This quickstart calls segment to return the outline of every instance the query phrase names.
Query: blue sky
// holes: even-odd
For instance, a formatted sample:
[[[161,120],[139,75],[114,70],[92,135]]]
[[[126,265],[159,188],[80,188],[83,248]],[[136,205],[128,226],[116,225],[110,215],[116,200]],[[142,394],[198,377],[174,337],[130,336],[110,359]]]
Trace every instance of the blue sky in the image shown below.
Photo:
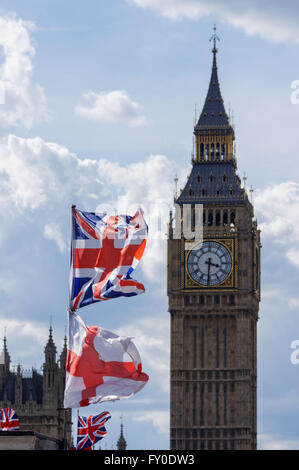
[[[0,85],[6,99],[0,106],[0,314],[0,336],[7,330],[7,341],[13,364],[20,362],[24,367],[41,366],[51,316],[56,344],[60,352],[65,332],[69,254],[69,209],[74,202],[81,209],[92,210],[103,205],[126,209],[143,203],[151,228],[155,214],[162,214],[165,227],[174,189],[173,179],[177,172],[181,188],[189,171],[195,104],[199,112],[206,96],[212,61],[210,37],[215,22],[219,38],[218,69],[225,106],[233,112],[236,135],[238,170],[240,176],[247,175],[247,187],[254,186],[255,213],[262,230],[262,298],[258,328],[258,420],[259,448],[299,448],[298,416],[299,404],[298,379],[299,367],[290,362],[290,343],[299,337],[298,307],[299,253],[299,232],[297,221],[299,208],[298,153],[299,106],[291,102],[291,83],[299,78],[299,8],[295,1],[271,2],[203,0],[114,0],[64,1],[2,0],[0,12]],[[148,385],[132,399],[106,405],[113,417],[108,423],[109,433],[102,447],[113,448],[119,434],[120,414],[124,417],[125,435],[130,449],[168,449],[169,371],[169,315],[167,311],[165,241],[150,236],[146,253],[136,272],[136,278],[146,285],[146,295],[86,307],[80,312],[85,322],[133,336],[142,356],[144,370],[151,376]]]

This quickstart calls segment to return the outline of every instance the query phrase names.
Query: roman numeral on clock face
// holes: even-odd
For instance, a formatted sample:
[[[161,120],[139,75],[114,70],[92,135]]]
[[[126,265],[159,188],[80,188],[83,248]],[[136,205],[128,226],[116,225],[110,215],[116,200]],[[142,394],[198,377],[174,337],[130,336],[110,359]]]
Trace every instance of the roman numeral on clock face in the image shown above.
[[[187,268],[189,273],[193,280],[199,284],[206,286],[215,286],[222,283],[230,274],[232,266],[232,260],[229,250],[223,245],[215,241],[206,241],[198,248],[195,247],[189,254],[187,260]]]

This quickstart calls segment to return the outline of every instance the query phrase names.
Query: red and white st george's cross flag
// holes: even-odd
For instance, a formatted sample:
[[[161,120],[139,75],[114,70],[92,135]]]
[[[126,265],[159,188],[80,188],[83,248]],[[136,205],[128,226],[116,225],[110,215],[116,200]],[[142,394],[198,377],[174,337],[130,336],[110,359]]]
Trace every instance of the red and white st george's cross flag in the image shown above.
[[[130,397],[143,388],[149,379],[148,375],[142,372],[141,358],[137,349],[131,338],[119,336],[98,326],[86,326],[81,317],[70,310],[68,314],[69,326],[69,341],[66,366],[66,381],[64,399],[64,408],[77,408],[101,402],[121,399]]]

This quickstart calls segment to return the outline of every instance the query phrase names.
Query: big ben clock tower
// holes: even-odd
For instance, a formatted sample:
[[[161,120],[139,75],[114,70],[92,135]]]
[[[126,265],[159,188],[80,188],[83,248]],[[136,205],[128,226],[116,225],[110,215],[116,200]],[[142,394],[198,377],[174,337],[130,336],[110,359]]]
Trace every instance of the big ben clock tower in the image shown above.
[[[203,206],[203,241],[188,249],[183,232],[181,237],[175,237],[172,219],[169,225],[168,254],[168,292],[171,323],[171,362],[170,449],[245,450],[256,449],[256,383],[257,369],[256,336],[260,294],[260,232],[254,219],[253,207],[236,171],[237,167],[234,152],[234,130],[225,111],[218,78],[216,54],[216,32],[213,36],[214,41],[212,71],[207,95],[200,117],[194,128],[195,150],[192,162],[192,169],[184,188],[174,201],[181,215],[176,218],[183,227],[184,205],[191,207],[191,223],[196,224],[195,214],[199,205]]]

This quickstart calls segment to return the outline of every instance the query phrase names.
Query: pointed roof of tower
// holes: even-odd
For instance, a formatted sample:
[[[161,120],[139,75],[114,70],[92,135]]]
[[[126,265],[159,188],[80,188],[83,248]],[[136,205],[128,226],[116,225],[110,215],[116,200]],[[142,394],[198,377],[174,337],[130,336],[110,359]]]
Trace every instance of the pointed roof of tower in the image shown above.
[[[60,367],[65,368],[67,356],[67,339],[66,334],[64,338],[64,343],[63,348],[60,355]]]
[[[216,40],[220,40],[216,34],[216,28],[214,25],[214,34],[210,40],[214,39],[214,46],[212,50],[213,56],[212,71],[208,91],[204,105],[198,121],[194,129],[194,133],[196,134],[202,130],[217,129],[225,129],[233,131],[229,121],[229,118],[225,110],[224,103],[222,98],[218,76],[216,55],[218,51],[216,47]]]
[[[0,354],[0,364],[5,364],[8,368],[9,366],[11,361],[10,356],[7,349],[6,340],[6,336],[4,336],[3,341],[3,349],[1,353]]]
[[[52,331],[52,326],[50,326],[49,331],[49,336],[48,341],[45,347],[45,352],[50,351],[57,352],[55,344],[53,340]]]
[[[122,416],[121,418],[121,429],[120,436],[117,442],[117,450],[126,450],[127,444],[123,434],[123,427]]]

